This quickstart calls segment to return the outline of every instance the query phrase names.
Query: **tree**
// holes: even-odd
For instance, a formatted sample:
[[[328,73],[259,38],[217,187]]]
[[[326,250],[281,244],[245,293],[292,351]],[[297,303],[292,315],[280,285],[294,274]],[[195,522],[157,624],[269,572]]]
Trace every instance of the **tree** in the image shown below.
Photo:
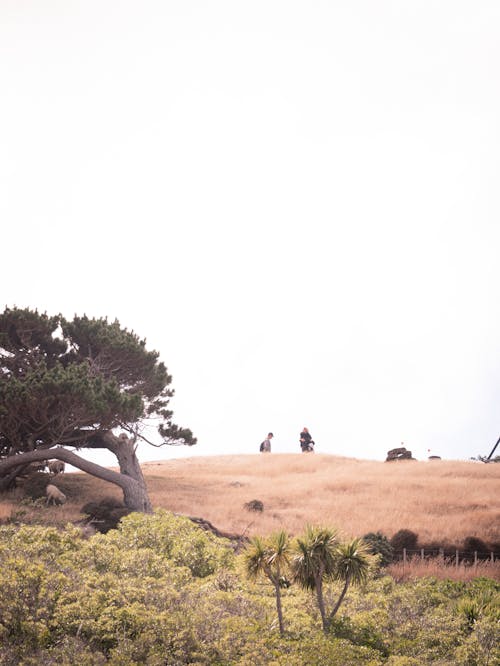
[[[328,625],[329,627],[340,606],[346,594],[350,584],[359,585],[365,583],[367,579],[369,568],[369,564],[368,551],[367,547],[361,539],[354,539],[347,542],[338,544],[335,558],[336,562],[333,578],[344,583],[341,593],[335,605],[328,618]]]
[[[250,579],[255,579],[262,575],[268,578],[273,585],[275,592],[280,634],[284,635],[284,628],[281,597],[281,588],[284,578],[284,574],[289,566],[291,550],[289,538],[284,530],[272,535],[265,540],[259,537],[253,537],[245,552],[244,558],[247,575]]]
[[[364,582],[367,576],[369,567],[368,552],[362,540],[357,539],[344,543],[339,542],[336,531],[328,528],[307,526],[304,537],[297,539],[296,553],[291,562],[294,579],[305,589],[315,591],[322,621],[323,631],[327,633],[334,617],[346,595],[349,585]],[[344,585],[340,595],[332,611],[327,615],[324,599],[323,585],[326,581],[342,581]]]
[[[5,489],[27,464],[50,458],[59,459],[101,479],[118,485],[123,491],[125,504],[130,510],[150,512],[152,508],[136,453],[138,439],[156,446],[167,444],[195,444],[196,440],[189,429],[183,429],[172,422],[173,413],[167,408],[174,391],[170,387],[172,379],[156,351],[146,351],[146,342],[114,321],[75,316],[71,322],[60,315],[50,317],[28,309],[8,308],[0,315],[0,490]],[[117,472],[84,459],[69,449],[107,449],[116,456],[121,471]],[[162,441],[156,445],[144,435],[147,422],[155,422]],[[119,427],[123,431],[118,437],[113,433]]]
[[[295,580],[305,589],[315,591],[324,631],[328,631],[328,623],[323,594],[323,583],[327,580],[332,578],[335,572],[336,561],[337,531],[327,528],[308,526],[303,537],[297,539],[296,553],[292,560],[292,569]]]

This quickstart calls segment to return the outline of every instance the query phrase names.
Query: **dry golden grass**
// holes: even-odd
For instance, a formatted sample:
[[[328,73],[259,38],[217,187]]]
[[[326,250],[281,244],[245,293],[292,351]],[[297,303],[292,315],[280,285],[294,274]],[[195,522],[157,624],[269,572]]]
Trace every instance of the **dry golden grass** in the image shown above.
[[[61,474],[49,480],[67,495],[67,504],[56,506],[46,506],[42,498],[35,503],[29,501],[32,488],[27,487],[28,480],[17,488],[0,496],[0,523],[13,519],[17,522],[24,523],[38,523],[57,526],[62,526],[70,522],[76,522],[85,518],[81,511],[82,506],[92,500],[106,496],[121,500],[123,496],[119,488],[94,477],[84,474]],[[45,478],[37,486],[42,485],[49,479]]]
[[[460,545],[467,536],[475,536],[489,543],[500,542],[500,465],[447,461],[418,462],[414,461],[376,462],[318,454],[273,454],[199,457],[144,464],[143,468],[153,506],[166,508],[181,514],[205,518],[224,531],[239,534],[266,534],[282,528],[293,534],[301,532],[307,523],[336,526],[346,536],[361,536],[372,531],[380,531],[389,537],[403,527],[418,533],[420,544],[436,541],[443,545]],[[28,512],[22,520],[35,520],[54,525],[81,519],[80,509],[86,502],[106,496],[120,497],[119,488],[83,474],[63,474],[54,481],[69,498],[64,507],[19,507],[19,493],[5,494],[0,501],[0,518],[7,519],[14,506]],[[265,506],[262,513],[249,512],[243,505],[253,499],[261,500]]]
[[[389,565],[387,569],[388,573],[398,582],[423,577],[432,577],[440,579],[463,581],[469,581],[479,577],[488,577],[496,580],[500,580],[500,561],[479,561],[475,564],[465,564],[461,562],[456,566],[452,559],[445,561],[438,557],[422,560],[418,557],[415,557],[406,562],[400,561]]]
[[[476,536],[487,542],[500,542],[500,497],[499,493],[500,465],[447,461],[418,462],[414,461],[378,462],[316,454],[248,455],[185,459],[159,463],[146,463],[144,467],[153,504],[181,513],[206,518],[221,529],[238,534],[267,534],[283,527],[295,535],[308,523],[335,525],[347,536],[356,536],[379,530],[389,537],[403,527],[418,533],[420,543],[437,541],[444,545],[460,544],[466,536]],[[242,505],[253,499],[262,500],[265,508],[262,514],[248,512]]]

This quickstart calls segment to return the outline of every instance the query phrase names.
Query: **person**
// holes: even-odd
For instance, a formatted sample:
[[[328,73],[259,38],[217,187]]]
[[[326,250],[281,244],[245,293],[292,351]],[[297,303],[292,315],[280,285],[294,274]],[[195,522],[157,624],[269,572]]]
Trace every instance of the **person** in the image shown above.
[[[307,427],[304,427],[300,435],[300,444],[302,452],[314,452],[314,442],[310,433],[309,432]]]
[[[267,434],[267,438],[261,443],[260,448],[260,452],[271,452],[271,440],[273,437],[273,433],[271,432]]]

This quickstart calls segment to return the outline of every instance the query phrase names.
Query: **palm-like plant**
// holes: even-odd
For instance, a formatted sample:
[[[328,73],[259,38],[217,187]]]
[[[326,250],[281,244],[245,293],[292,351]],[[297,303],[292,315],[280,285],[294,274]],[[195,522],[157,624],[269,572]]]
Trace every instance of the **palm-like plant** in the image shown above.
[[[328,630],[328,619],[326,613],[323,595],[323,582],[335,576],[337,563],[337,534],[335,530],[327,528],[308,526],[303,537],[297,539],[296,553],[292,561],[292,569],[294,578],[304,589],[315,590],[324,631]]]
[[[276,602],[280,634],[283,635],[284,631],[284,627],[281,598],[281,584],[283,576],[289,567],[290,561],[291,549],[289,537],[283,530],[265,539],[258,537],[253,537],[245,551],[244,555],[244,559],[247,576],[251,579],[256,579],[261,576],[267,577],[273,585],[275,590]]]
[[[368,551],[362,540],[357,539],[344,543],[338,541],[336,531],[328,528],[316,527],[307,527],[305,534],[302,538],[297,539],[296,553],[292,561],[292,569],[294,578],[303,588],[315,591],[324,631],[328,632],[332,621],[346,595],[347,590],[350,584],[362,583],[366,580],[369,567]],[[340,595],[332,611],[327,616],[323,594],[323,583],[330,580],[342,581],[344,585]]]
[[[351,541],[338,544],[337,548],[335,572],[333,577],[337,580],[344,582],[344,585],[338,600],[328,618],[328,627],[329,627],[343,600],[350,584],[363,584],[367,579],[369,568],[369,551],[367,545],[360,539],[354,539]]]

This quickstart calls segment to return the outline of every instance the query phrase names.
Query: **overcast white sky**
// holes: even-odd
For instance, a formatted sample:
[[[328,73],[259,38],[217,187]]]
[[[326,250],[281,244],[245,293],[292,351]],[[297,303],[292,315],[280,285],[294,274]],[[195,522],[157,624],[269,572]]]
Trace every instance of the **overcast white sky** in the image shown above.
[[[141,448],[140,459],[255,452],[268,430],[274,431],[274,452],[299,452],[298,433],[307,425],[321,452],[381,460],[402,442],[418,457],[466,458],[489,452],[500,434],[499,260],[500,222],[500,4],[496,0],[328,1],[143,1],[1,0],[0,5],[0,303],[55,313],[115,317],[159,351],[173,377],[175,421],[194,430],[199,445],[189,450]]]

